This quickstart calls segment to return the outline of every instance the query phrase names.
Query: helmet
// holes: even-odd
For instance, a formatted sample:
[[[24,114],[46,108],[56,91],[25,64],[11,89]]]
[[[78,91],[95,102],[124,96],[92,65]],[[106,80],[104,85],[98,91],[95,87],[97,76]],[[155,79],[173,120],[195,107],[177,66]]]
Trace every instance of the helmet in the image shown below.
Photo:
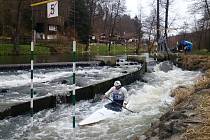
[[[114,86],[121,86],[121,82],[119,81],[115,81],[114,84]]]

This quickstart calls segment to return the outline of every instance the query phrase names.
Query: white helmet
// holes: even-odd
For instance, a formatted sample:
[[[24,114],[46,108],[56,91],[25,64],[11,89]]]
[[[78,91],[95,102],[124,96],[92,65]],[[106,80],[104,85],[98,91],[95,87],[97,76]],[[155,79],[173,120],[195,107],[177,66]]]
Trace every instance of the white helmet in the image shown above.
[[[115,88],[117,86],[121,86],[121,82],[119,81],[115,81],[114,84]]]

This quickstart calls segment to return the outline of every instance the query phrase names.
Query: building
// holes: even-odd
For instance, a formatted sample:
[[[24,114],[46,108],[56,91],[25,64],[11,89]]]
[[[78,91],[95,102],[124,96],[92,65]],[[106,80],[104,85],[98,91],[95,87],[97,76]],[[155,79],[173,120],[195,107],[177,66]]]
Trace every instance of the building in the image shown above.
[[[48,18],[47,17],[47,4],[45,4],[33,7],[34,21],[34,27],[37,33],[36,35],[37,39],[57,39],[58,37],[58,35],[64,35],[64,28],[65,22],[69,16],[71,12],[71,0],[58,0],[58,17]],[[43,1],[44,0],[33,0],[33,3],[35,3]]]

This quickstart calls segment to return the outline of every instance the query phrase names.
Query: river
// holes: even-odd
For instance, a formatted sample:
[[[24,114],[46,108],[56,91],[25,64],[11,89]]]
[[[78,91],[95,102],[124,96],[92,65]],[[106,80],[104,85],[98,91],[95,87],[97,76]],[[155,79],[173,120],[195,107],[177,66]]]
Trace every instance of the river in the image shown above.
[[[154,67],[154,71],[150,73],[146,73],[143,78],[145,82],[137,81],[129,85],[124,86],[129,90],[129,101],[127,108],[139,113],[131,113],[127,111],[124,111],[111,118],[105,120],[93,125],[80,127],[76,125],[75,131],[73,131],[72,124],[72,106],[68,105],[57,105],[57,107],[53,109],[45,110],[39,112],[34,115],[34,126],[30,129],[31,124],[30,115],[22,115],[17,117],[6,119],[0,121],[0,139],[15,139],[52,140],[69,140],[73,139],[73,132],[75,132],[76,138],[78,140],[129,140],[141,135],[149,127],[151,123],[159,118],[161,114],[165,113],[174,100],[170,95],[171,91],[180,85],[186,85],[193,84],[197,77],[201,75],[201,73],[197,71],[185,71],[174,66],[172,70],[165,72],[160,69],[160,64],[158,64]],[[36,84],[40,86],[42,90],[49,87],[46,93],[51,94],[55,92],[55,91],[68,90],[68,88],[62,87],[57,88],[58,79],[66,79],[71,73],[69,69],[43,69],[37,71],[37,77],[35,78]],[[26,82],[30,75],[25,71],[21,71],[15,73],[13,72],[1,73],[0,87],[8,88],[8,93],[13,93],[10,91],[23,87],[29,87],[29,82]],[[94,83],[96,78],[92,75],[104,75],[97,79],[98,81],[118,76],[125,70],[122,68],[100,67],[102,68],[88,68],[83,70],[82,76],[87,82],[79,84],[81,86],[88,83]],[[81,101],[76,104],[76,123],[77,123],[92,113],[101,108],[110,101],[105,100],[100,102],[92,103],[90,99],[89,101]],[[8,102],[18,101],[14,97],[2,95],[2,100],[5,96],[5,100]],[[29,97],[26,93],[26,96],[20,96],[20,100],[24,100]],[[12,77],[19,80],[11,81]],[[40,96],[44,96],[47,94],[39,95]],[[117,72],[112,71],[119,71]],[[102,74],[95,74],[100,73]]]

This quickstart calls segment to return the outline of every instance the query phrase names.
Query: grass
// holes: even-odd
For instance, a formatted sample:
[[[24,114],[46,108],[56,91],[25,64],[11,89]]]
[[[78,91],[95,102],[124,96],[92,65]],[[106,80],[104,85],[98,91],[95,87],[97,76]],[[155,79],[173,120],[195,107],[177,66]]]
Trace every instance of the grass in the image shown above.
[[[82,44],[78,44],[77,47],[77,52],[80,53],[87,53],[87,55],[90,51],[90,55],[117,55],[130,54],[134,54],[136,49],[136,47],[131,45],[125,46],[126,45],[121,45],[115,44],[117,45],[111,45],[110,52],[109,54],[109,49],[108,45],[104,44],[91,44],[91,45],[86,52],[85,49],[86,46]]]
[[[14,55],[14,49],[13,44],[0,44],[0,55],[4,56],[5,55]],[[34,54],[50,54],[50,49],[46,47],[36,45],[34,50]],[[30,49],[31,49],[30,45],[19,45],[19,51],[20,55],[30,55]]]
[[[132,44],[126,45],[112,44],[109,53],[109,49],[108,45],[104,44],[100,44],[92,43],[88,49],[89,50],[85,51],[86,45],[84,44],[77,43],[77,54],[81,54],[94,56],[95,55],[118,55],[131,54],[135,54],[136,48],[136,46]],[[13,44],[0,44],[0,56],[15,55],[14,50]],[[35,46],[34,53],[36,55],[48,54],[48,55],[52,53],[49,48],[50,47],[47,47],[43,44],[39,44]],[[30,46],[29,44],[27,45],[19,45],[20,55],[30,55]],[[207,49],[204,49],[200,50],[193,50],[192,54],[195,55],[203,55],[210,56],[210,51],[209,53]],[[142,48],[142,46],[139,51],[139,52],[143,52],[147,51],[146,48]],[[66,46],[67,49],[71,49],[70,44]],[[53,46],[54,48],[57,46]],[[62,52],[63,51],[59,52],[62,53]],[[67,55],[69,53],[68,51]],[[63,52],[65,52],[64,50]]]
[[[115,44],[111,45],[110,51],[109,53],[109,49],[108,45],[104,44],[91,44],[87,51],[85,51],[86,46],[87,45],[78,43],[77,46],[77,54],[85,54],[93,56],[94,55],[116,55],[131,54],[135,54],[136,48],[136,46],[129,44],[131,45],[123,45]],[[0,44],[0,55],[2,56],[11,55],[15,55],[14,53],[14,49],[13,44]],[[34,50],[34,54],[51,54],[50,49],[47,47],[43,45],[36,45]],[[20,55],[29,55],[30,53],[30,45],[19,45]],[[139,52],[143,52],[145,50],[142,48],[140,48]],[[71,49],[70,46],[69,49]]]
[[[203,49],[201,50],[196,50],[192,52],[192,54],[201,55],[205,55],[210,56],[210,51],[209,53],[207,49]]]

